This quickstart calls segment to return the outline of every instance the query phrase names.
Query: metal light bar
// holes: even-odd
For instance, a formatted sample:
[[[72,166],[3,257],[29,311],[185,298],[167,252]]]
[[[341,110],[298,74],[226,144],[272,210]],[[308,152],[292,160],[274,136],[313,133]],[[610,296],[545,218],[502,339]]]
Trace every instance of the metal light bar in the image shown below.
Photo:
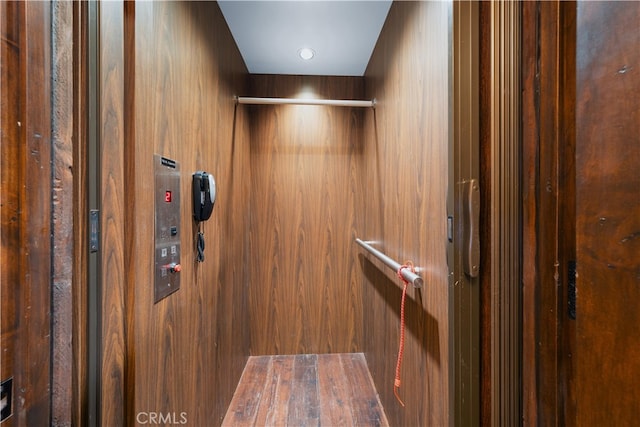
[[[236,102],[240,104],[265,105],[317,105],[332,106],[355,107],[366,107],[375,108],[375,100],[343,100],[321,99],[308,99],[286,98],[271,98],[249,97],[236,97]]]
[[[392,269],[397,272],[402,265],[385,254],[371,246],[368,242],[363,241],[360,239],[356,238],[356,242],[362,247],[372,254],[386,265]],[[406,269],[402,269],[401,273],[404,279],[411,283],[416,288],[421,288],[423,285],[423,281],[422,277],[413,272],[409,269],[405,268]]]

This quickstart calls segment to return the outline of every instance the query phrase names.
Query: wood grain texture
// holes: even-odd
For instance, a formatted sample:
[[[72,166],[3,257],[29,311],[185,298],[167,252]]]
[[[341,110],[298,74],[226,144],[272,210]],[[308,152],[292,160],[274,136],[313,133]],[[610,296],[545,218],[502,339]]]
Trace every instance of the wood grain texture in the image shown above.
[[[136,397],[139,392],[136,387],[136,371],[137,361],[135,356],[136,324],[136,286],[132,285],[137,280],[136,273],[137,252],[136,243],[136,217],[130,214],[124,216],[124,240],[126,282],[130,285],[126,287],[125,304],[126,333],[125,337],[126,355],[126,364],[124,373],[125,389],[125,416],[129,424],[137,415],[135,404]],[[136,80],[135,63],[136,59],[135,20],[136,2],[125,2],[123,11],[124,15],[123,28],[123,47],[125,54],[123,59],[124,77],[123,85],[124,91],[127,96],[123,108],[125,120],[124,125],[124,141],[136,141],[136,97],[135,86]],[[124,171],[124,178],[126,182],[136,182],[136,160],[134,144],[127,144],[125,148]],[[129,191],[125,193],[125,206],[136,206],[136,201],[139,196],[135,191]]]
[[[523,209],[523,260],[535,260],[538,241],[536,230],[537,219],[536,210],[537,163],[537,146],[539,139],[539,130],[537,124],[537,73],[536,66],[538,43],[538,3],[530,2],[523,4],[522,78],[523,148],[523,193],[522,197]],[[525,262],[523,266],[523,344],[523,378],[522,396],[523,406],[523,419],[527,425],[538,425],[538,391],[536,385],[537,377],[536,302],[536,283],[538,276],[535,263]]]
[[[21,236],[21,205],[20,180],[24,172],[22,165],[24,155],[20,147],[22,143],[19,123],[21,118],[20,110],[21,98],[20,41],[19,30],[21,22],[18,2],[0,2],[0,32],[1,36],[0,67],[1,106],[0,111],[1,138],[0,149],[0,196],[2,200],[0,206],[0,263],[4,267],[0,269],[0,346],[0,377],[2,381],[13,376],[19,378],[19,360],[17,341],[20,337],[20,322],[21,294],[20,290]],[[6,420],[7,425],[15,425],[12,420]]]
[[[74,120],[69,120],[73,115],[73,3],[60,2],[52,4],[52,100],[53,208],[53,237],[52,304],[54,308],[52,314],[52,387],[55,391],[52,397],[52,413],[51,417],[53,425],[71,425],[72,415],[73,389],[72,385],[73,373],[73,354],[72,350],[73,332],[73,291],[72,286],[74,258],[73,232],[74,224],[73,184],[73,142]]]
[[[389,426],[362,353],[342,354],[316,354],[281,356],[252,356],[248,361],[222,426],[300,426],[307,425],[330,426]]]
[[[574,172],[573,153],[575,140],[573,134],[573,64],[575,56],[575,4],[567,2],[522,3],[523,40],[522,57],[523,194],[523,232],[522,236],[523,258],[523,351],[523,417],[527,425],[571,424],[572,403],[566,386],[571,379],[571,338],[573,325],[567,315],[567,265],[575,252],[574,228],[575,224],[573,181]]]
[[[640,296],[640,127],[640,101],[637,95],[640,90],[640,26],[640,2],[591,2],[579,1],[577,7],[576,30],[576,218],[577,278],[575,378],[576,415],[575,424],[579,426],[628,425],[636,423],[639,393],[636,381],[640,378],[640,340],[637,333],[640,315],[635,303]]]
[[[50,422],[51,374],[51,341],[50,337],[51,293],[51,216],[52,208],[51,191],[51,95],[50,4],[42,2],[4,2],[0,7],[0,32],[2,36],[0,54],[2,95],[0,171],[1,217],[1,236],[0,257],[2,264],[0,283],[2,322],[1,336],[0,371],[2,380],[13,376],[13,416],[7,421],[6,425],[45,425]]]
[[[561,232],[559,246],[560,256],[559,260],[561,277],[564,278],[560,299],[560,306],[558,316],[561,329],[559,356],[559,411],[560,423],[570,426],[576,421],[576,397],[580,394],[575,388],[576,323],[574,316],[570,316],[571,307],[570,294],[570,262],[577,260],[576,232],[576,91],[576,8],[572,3],[561,2],[560,20],[562,29],[560,41],[563,59],[560,69],[563,90],[560,92],[562,112],[560,118],[561,142],[558,152],[560,159],[560,199],[559,206],[560,214],[558,227]]]
[[[89,252],[88,213],[88,199],[87,195],[88,181],[87,153],[88,131],[88,117],[87,110],[89,101],[85,95],[88,85],[86,60],[88,51],[87,34],[87,2],[74,3],[73,12],[73,164],[73,213],[74,221],[73,244],[74,252],[72,292],[73,303],[72,350],[73,354],[72,371],[72,425],[87,425],[87,364],[88,342],[87,325],[88,311],[87,304],[77,303],[81,301],[87,301],[87,279]]]
[[[360,351],[362,345],[362,306],[359,268],[355,249],[356,219],[366,213],[356,210],[356,202],[361,190],[357,164],[362,151],[362,111],[354,108],[315,106],[254,106],[249,108],[251,127],[251,164],[250,231],[252,260],[250,264],[251,285],[249,294],[250,304],[251,355],[270,354],[324,353]],[[362,95],[362,80],[358,78],[338,77],[251,76],[251,95],[274,97],[312,97],[346,99],[360,99]]]
[[[495,299],[489,291],[493,275],[492,266],[492,260],[495,255],[491,253],[490,230],[486,225],[492,216],[492,204],[494,199],[490,185],[492,181],[492,158],[493,150],[491,142],[492,131],[491,118],[496,116],[492,108],[493,73],[492,60],[494,45],[491,41],[493,17],[493,3],[483,1],[479,6],[479,36],[480,40],[479,63],[480,68],[479,79],[479,108],[480,112],[479,133],[480,174],[479,178],[481,206],[480,217],[480,251],[481,255],[480,264],[480,312],[481,326],[480,333],[481,337],[480,350],[480,426],[490,426],[495,415],[495,401],[493,392],[497,388],[493,385],[492,366],[492,360],[495,356],[492,346],[493,329],[492,324],[492,305]]]
[[[127,174],[138,186],[128,188],[136,195],[126,199],[128,206],[129,264],[132,270],[128,301],[133,301],[130,330],[133,335],[128,344],[129,363],[136,363],[128,376],[135,393],[129,412],[131,423],[140,412],[184,415],[189,425],[215,425],[221,423],[249,353],[249,333],[247,307],[247,267],[250,263],[247,227],[249,220],[249,132],[247,116],[243,110],[235,107],[233,96],[243,91],[246,70],[217,4],[213,2],[142,2],[124,11],[135,16],[125,34],[126,58],[125,63],[133,96],[127,116],[134,120],[133,129],[129,129]],[[181,214],[182,282],[180,290],[155,305],[153,301],[153,245],[154,221],[153,204],[153,153],[174,159],[180,164],[182,201]],[[197,264],[195,249],[196,225],[192,218],[191,189],[191,173],[202,169],[213,174],[217,182],[218,195],[212,217],[202,225],[206,240],[205,261]]]
[[[420,292],[409,288],[406,309],[407,331],[400,392],[406,405],[403,409],[392,395],[399,333],[399,318],[401,291],[395,273],[370,261],[362,254],[360,260],[363,275],[364,337],[365,353],[370,370],[391,425],[446,425],[450,422],[449,345],[449,297],[446,254],[446,213],[449,131],[449,20],[452,5],[438,2],[393,2],[365,75],[367,98],[377,98],[376,110],[366,112],[364,125],[365,133],[360,174],[364,191],[359,210],[363,215],[359,231],[362,238],[379,242],[378,246],[391,257],[400,261],[411,260],[421,269],[426,284]],[[416,52],[428,52],[427,57]]]
[[[124,220],[127,214],[125,184],[124,95],[124,49],[123,42],[124,20],[123,2],[115,1],[100,4],[99,15],[100,65],[98,80],[100,97],[98,123],[100,159],[100,244],[101,266],[100,324],[101,342],[100,368],[101,387],[99,398],[99,418],[102,425],[124,425],[126,421],[126,386],[125,382],[127,357],[126,338],[127,321],[125,303],[127,288],[125,265],[126,256],[124,248],[125,236]]]

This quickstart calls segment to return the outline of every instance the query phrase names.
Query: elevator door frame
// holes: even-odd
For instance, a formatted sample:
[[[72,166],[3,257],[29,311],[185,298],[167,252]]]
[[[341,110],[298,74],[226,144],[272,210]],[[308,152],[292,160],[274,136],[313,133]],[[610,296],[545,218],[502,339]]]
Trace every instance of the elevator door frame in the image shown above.
[[[450,67],[452,77],[450,91],[452,98],[449,114],[449,166],[447,211],[452,223],[447,250],[449,266],[449,277],[450,367],[449,371],[450,415],[450,426],[479,425],[480,408],[479,381],[480,353],[479,278],[465,273],[463,248],[469,243],[464,240],[469,224],[463,223],[464,211],[463,193],[472,180],[479,183],[479,101],[478,96],[479,60],[479,10],[477,2],[453,2]],[[472,212],[472,217],[480,212]]]

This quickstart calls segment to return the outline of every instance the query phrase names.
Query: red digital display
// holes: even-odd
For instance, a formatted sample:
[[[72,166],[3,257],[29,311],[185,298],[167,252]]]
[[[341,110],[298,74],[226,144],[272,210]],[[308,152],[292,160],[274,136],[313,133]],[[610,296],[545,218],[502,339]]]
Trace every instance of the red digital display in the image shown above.
[[[172,192],[170,190],[166,190],[165,193],[165,202],[170,203],[172,200]]]

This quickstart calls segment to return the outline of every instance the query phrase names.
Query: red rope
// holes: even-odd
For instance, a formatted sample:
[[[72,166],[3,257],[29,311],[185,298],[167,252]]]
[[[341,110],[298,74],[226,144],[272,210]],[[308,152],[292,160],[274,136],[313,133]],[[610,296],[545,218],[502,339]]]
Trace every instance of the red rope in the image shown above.
[[[396,398],[403,407],[405,406],[398,394],[398,391],[401,384],[400,378],[402,361],[404,349],[405,335],[405,303],[407,287],[409,282],[402,276],[402,270],[408,268],[415,272],[412,262],[408,261],[398,269],[397,275],[403,281],[403,290],[401,303],[400,320],[400,337],[394,384],[394,394]]]

